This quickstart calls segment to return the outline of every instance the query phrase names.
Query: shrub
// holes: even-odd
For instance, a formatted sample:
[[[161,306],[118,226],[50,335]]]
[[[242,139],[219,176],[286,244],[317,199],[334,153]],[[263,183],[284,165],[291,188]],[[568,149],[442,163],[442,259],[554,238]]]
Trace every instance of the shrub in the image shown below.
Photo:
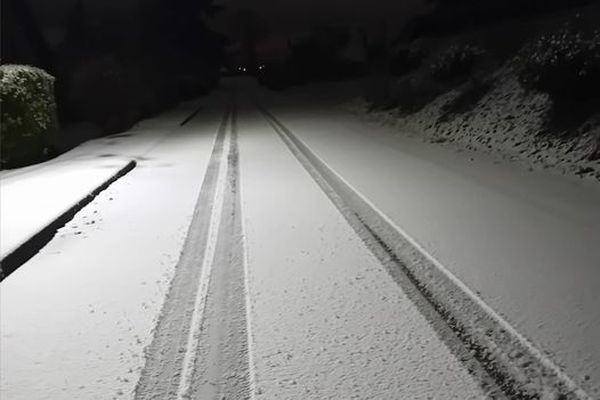
[[[13,65],[1,65],[0,74],[1,144],[1,167],[16,167],[41,161],[48,155],[52,135],[56,133],[58,126],[54,93],[54,77],[42,70],[31,66]]]
[[[600,31],[588,33],[567,25],[554,32],[543,35],[522,50],[516,59],[518,77],[522,85],[526,88],[548,93],[556,100],[567,99],[575,99],[584,100],[598,95],[598,87],[600,87]]]
[[[438,80],[445,82],[467,77],[471,74],[472,68],[484,53],[481,49],[476,46],[468,44],[459,45],[453,44],[432,63],[431,68],[432,76]]]

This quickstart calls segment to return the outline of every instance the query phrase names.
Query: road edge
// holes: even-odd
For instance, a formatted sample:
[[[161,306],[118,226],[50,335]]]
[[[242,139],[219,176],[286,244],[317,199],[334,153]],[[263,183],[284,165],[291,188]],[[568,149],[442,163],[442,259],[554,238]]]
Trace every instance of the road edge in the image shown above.
[[[137,165],[136,160],[130,160],[126,165],[121,168],[114,174],[61,214],[43,228],[26,240],[15,249],[4,257],[0,262],[0,282],[6,278],[39,252],[44,246],[52,240],[58,230],[67,224],[82,209],[96,198],[99,194],[105,190],[111,185],[134,169]]]

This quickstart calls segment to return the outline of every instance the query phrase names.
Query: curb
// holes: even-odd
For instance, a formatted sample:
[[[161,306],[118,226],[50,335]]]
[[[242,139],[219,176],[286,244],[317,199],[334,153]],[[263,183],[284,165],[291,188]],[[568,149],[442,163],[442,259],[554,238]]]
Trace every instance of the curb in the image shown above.
[[[10,253],[5,256],[0,262],[0,282],[7,277],[36,254],[53,238],[57,231],[73,218],[78,212],[97,197],[100,193],[106,189],[113,183],[135,168],[137,164],[135,160],[131,160],[110,178],[95,189],[64,212],[42,229],[32,236]]]

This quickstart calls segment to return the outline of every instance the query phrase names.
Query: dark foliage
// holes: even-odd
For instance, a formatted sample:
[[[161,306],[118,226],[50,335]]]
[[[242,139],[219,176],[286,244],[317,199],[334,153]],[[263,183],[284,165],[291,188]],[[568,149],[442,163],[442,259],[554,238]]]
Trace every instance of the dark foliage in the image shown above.
[[[34,65],[42,68],[47,71],[53,72],[53,57],[47,45],[37,24],[27,1],[19,0],[2,0],[2,23],[1,46],[2,64],[19,64]]]
[[[350,37],[347,32],[337,30],[330,27],[321,26],[314,29],[309,38],[289,44],[291,55],[281,63],[268,65],[258,71],[257,77],[261,83],[270,88],[279,90],[294,85],[325,81],[334,81],[359,77],[366,73],[366,63],[354,61],[344,58],[343,51]]]
[[[538,134],[564,138],[586,134],[589,130],[589,123],[600,111],[600,94],[598,90],[600,86],[600,31],[597,27],[597,19],[585,20],[578,15],[558,29],[542,34],[522,49],[514,60],[514,65],[519,81],[525,89],[548,94],[551,101],[551,106],[546,115],[544,127]],[[595,149],[589,155],[590,160],[597,159],[600,152],[600,139],[596,137]]]
[[[67,78],[68,89],[63,100],[64,104],[69,106],[68,112],[71,120],[92,122],[106,132],[117,132],[127,129],[144,114],[144,108],[149,100],[143,97],[150,95],[140,70],[133,64],[127,65],[114,57],[106,56],[104,57],[97,57],[72,67]]]
[[[433,77],[438,80],[444,82],[456,81],[470,76],[472,70],[481,57],[485,53],[479,48],[470,44],[456,45],[452,45],[433,62],[431,66],[431,72]]]
[[[600,86],[600,30],[587,29],[568,24],[557,30],[540,36],[529,45],[524,47],[515,60],[515,66],[518,78],[524,88],[549,94],[552,101],[552,106],[547,115],[545,132],[554,132],[555,135],[566,136],[577,134],[579,127],[600,109],[600,94],[597,90]]]
[[[557,31],[543,35],[524,48],[516,59],[519,80],[524,87],[548,93],[556,100],[585,100],[599,95],[598,90],[600,86],[600,31],[587,32],[568,25]]]
[[[492,0],[488,1],[474,0],[431,0],[435,5],[434,9],[429,13],[416,17],[406,25],[401,34],[402,37],[414,38],[424,36],[438,36],[451,34],[473,28],[508,19],[519,18],[525,18],[555,12],[560,10],[593,4],[596,0]]]
[[[425,54],[421,51],[410,49],[405,48],[398,51],[391,57],[390,64],[390,71],[392,75],[397,76],[401,76],[411,72],[419,68],[421,65]]]
[[[347,32],[341,32],[329,27],[317,27],[313,32],[311,37],[306,40],[290,45],[292,54],[288,62],[293,66],[292,69],[297,71],[296,75],[297,83],[304,83],[318,81],[344,79],[352,76],[356,72],[356,66],[342,57],[341,52],[349,38]]]
[[[59,117],[63,125],[81,121],[93,122],[103,133],[113,133],[126,129],[139,119],[165,109],[182,100],[204,93],[214,87],[219,77],[219,69],[223,61],[224,37],[208,29],[203,18],[219,11],[220,7],[213,5],[212,0],[150,0],[139,2],[139,9],[124,11],[120,8],[105,12],[91,11],[89,4],[81,0],[76,3],[65,22],[66,34],[64,42],[50,53],[25,1],[8,0],[3,3],[3,12],[9,12],[10,30],[3,29],[2,42],[3,62],[26,63],[43,67],[55,75]]]
[[[256,50],[257,45],[260,40],[265,38],[268,34],[267,22],[255,11],[247,8],[241,10],[236,13],[232,25],[233,35],[239,37],[242,47],[244,63],[247,70],[253,73],[258,71],[258,66]]]
[[[51,141],[57,130],[56,106],[54,96],[54,78],[42,70],[34,67],[9,65],[1,65],[0,70],[0,123],[1,127],[0,144],[2,151],[0,155],[0,167],[14,168],[41,161],[51,152]]]

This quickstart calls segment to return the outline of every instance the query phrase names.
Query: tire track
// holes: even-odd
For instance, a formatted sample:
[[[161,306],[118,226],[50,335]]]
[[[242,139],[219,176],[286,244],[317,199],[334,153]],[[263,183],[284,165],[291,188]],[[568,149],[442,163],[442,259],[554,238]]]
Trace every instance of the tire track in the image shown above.
[[[230,146],[227,158],[227,171],[225,196],[213,271],[211,276],[201,340],[199,344],[194,368],[196,372],[190,386],[190,399],[251,399],[249,363],[250,357],[248,344],[249,340],[248,329],[249,323],[246,280],[245,257],[243,242],[239,172],[239,155],[237,143],[237,113],[234,105],[231,117],[231,135]]]
[[[150,345],[146,350],[146,362],[135,391],[135,399],[159,399],[220,398],[231,395],[241,399],[248,397],[248,375],[246,323],[246,313],[244,299],[243,245],[240,224],[236,132],[232,130],[235,112],[228,108],[222,119],[181,256]],[[221,379],[222,375],[231,371],[234,365],[238,374],[238,379]],[[204,383],[208,383],[212,389],[206,393]]]
[[[520,334],[439,263],[433,259],[414,241],[341,177],[331,169],[274,116],[267,110],[257,105],[268,122],[293,154],[330,199],[365,244],[386,268],[392,277],[402,288],[428,320],[439,336],[456,356],[477,379],[491,398],[572,400],[592,398],[539,350]]]

